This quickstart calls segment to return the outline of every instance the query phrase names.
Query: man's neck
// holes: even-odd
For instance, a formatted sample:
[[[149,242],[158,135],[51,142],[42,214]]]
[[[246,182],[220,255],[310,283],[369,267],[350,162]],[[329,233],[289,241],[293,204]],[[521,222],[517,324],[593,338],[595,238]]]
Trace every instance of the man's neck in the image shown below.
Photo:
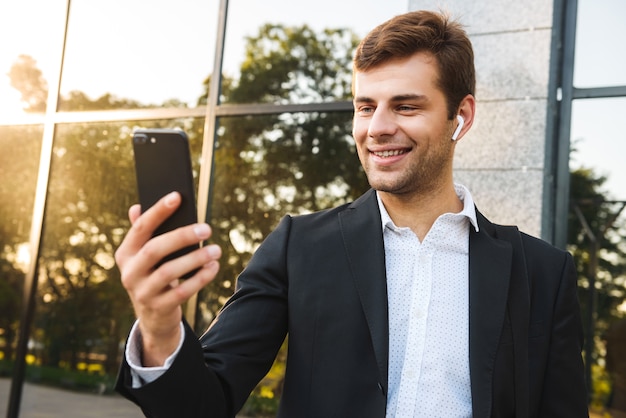
[[[420,241],[423,241],[432,226],[438,217],[445,213],[457,213],[463,211],[463,203],[457,195],[453,184],[451,182],[448,186],[426,193],[400,194],[395,194],[383,192],[378,192],[387,212],[396,226],[401,227],[409,227],[416,235]]]

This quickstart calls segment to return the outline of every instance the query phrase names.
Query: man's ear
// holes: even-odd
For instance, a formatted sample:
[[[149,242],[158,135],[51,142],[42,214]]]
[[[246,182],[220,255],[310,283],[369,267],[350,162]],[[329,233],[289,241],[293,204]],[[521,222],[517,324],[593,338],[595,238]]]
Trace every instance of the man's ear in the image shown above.
[[[459,105],[457,112],[457,120],[458,124],[451,138],[456,141],[462,138],[469,130],[473,124],[475,113],[475,99],[473,95],[469,94],[462,99]]]

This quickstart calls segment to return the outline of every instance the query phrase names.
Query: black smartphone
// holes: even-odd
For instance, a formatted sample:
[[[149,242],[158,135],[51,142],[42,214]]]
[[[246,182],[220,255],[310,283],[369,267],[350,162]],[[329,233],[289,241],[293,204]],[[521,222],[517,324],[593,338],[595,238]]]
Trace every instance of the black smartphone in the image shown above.
[[[164,196],[173,191],[179,192],[182,198],[180,207],[155,230],[154,237],[177,228],[197,222],[197,213],[190,153],[188,138],[184,131],[164,129],[141,129],[135,131],[132,137],[138,194],[142,212],[148,209]],[[179,250],[169,255],[158,263],[155,268],[167,261],[185,254],[199,247],[197,244]],[[192,270],[182,278],[188,278],[196,272]]]

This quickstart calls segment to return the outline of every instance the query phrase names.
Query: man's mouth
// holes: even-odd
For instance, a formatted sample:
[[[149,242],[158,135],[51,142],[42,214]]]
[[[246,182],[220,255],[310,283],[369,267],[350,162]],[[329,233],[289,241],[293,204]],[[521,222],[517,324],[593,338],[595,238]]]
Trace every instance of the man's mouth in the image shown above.
[[[392,157],[400,155],[405,153],[408,151],[405,149],[397,149],[395,150],[374,151],[371,153],[377,156],[377,157],[384,158]]]

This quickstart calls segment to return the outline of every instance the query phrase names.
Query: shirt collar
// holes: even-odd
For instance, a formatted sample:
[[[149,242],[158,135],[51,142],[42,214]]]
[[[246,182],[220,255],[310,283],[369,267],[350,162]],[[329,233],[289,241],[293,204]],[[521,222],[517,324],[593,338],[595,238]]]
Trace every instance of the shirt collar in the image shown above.
[[[463,203],[463,210],[457,214],[459,215],[467,217],[477,233],[479,232],[479,228],[476,215],[476,211],[473,199],[468,188],[461,184],[454,183],[454,186],[456,194]],[[388,213],[382,201],[378,192],[376,192],[377,199],[380,211],[383,231],[387,225],[394,226],[393,222]]]

